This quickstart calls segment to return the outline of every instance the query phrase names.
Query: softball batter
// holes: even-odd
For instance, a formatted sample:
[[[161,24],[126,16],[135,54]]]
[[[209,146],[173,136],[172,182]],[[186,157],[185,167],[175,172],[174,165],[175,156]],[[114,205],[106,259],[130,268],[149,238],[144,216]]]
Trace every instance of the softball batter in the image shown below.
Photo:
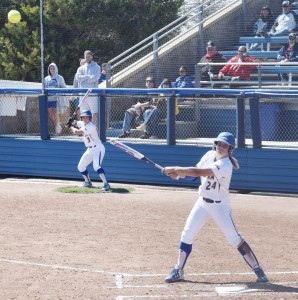
[[[75,121],[72,123],[70,128],[74,134],[79,135],[83,135],[83,140],[85,145],[87,149],[82,156],[79,162],[78,167],[79,172],[81,173],[85,181],[83,186],[91,188],[92,186],[87,167],[93,160],[93,168],[98,174],[103,183],[102,191],[107,191],[111,188],[107,181],[104,170],[101,166],[105,153],[105,148],[98,136],[98,133],[96,127],[92,122],[92,116],[91,111],[87,110],[83,110],[80,116],[81,121]]]
[[[211,216],[215,220],[217,224],[221,229],[230,245],[237,249],[257,276],[257,282],[264,283],[269,282],[254,253],[246,241],[240,235],[236,229],[231,215],[229,189],[232,173],[232,169],[238,169],[239,167],[237,160],[231,156],[235,145],[235,138],[231,133],[225,132],[221,132],[215,140],[213,150],[207,152],[202,158],[196,167],[165,167],[162,172],[173,179],[184,178],[188,176],[201,177],[201,184],[199,188],[199,197],[188,218],[181,236],[181,240],[178,259],[178,263],[169,275],[164,279],[168,283],[184,280],[184,268],[188,257],[192,250],[192,245],[195,237],[198,232],[208,220]]]

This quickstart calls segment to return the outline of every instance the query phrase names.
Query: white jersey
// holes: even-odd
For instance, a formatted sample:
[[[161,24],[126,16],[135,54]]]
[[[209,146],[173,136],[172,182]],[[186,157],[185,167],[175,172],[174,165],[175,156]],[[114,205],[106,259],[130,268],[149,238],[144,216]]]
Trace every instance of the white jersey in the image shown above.
[[[292,30],[297,26],[294,15],[291,13],[287,13],[289,14],[282,14],[278,16],[275,22],[279,24],[277,26],[275,29],[277,32],[281,32],[285,30]]]
[[[101,143],[100,139],[99,139],[97,130],[95,125],[93,124],[95,123],[89,122],[88,124],[84,124],[84,122],[82,121],[77,121],[77,125],[80,130],[83,130],[83,140],[86,147],[91,148]]]
[[[201,177],[201,184],[199,188],[199,196],[210,199],[214,201],[222,201],[222,202],[230,200],[229,193],[229,189],[232,173],[233,167],[229,157],[224,158],[216,161],[216,151],[212,150],[205,154],[197,165],[198,168],[211,168],[215,176],[211,176]]]

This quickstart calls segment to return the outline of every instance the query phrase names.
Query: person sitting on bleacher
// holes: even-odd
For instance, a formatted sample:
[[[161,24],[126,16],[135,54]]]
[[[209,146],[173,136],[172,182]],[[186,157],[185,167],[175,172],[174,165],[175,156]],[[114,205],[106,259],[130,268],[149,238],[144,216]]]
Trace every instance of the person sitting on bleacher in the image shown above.
[[[277,59],[279,60],[279,64],[282,64],[288,62],[297,62],[298,60],[298,44],[296,41],[296,34],[294,33],[290,33],[289,35],[289,39],[288,43],[284,44],[284,45],[278,52]],[[288,81],[288,74],[280,73],[279,72],[279,77],[282,83]]]
[[[205,81],[209,81],[209,72],[216,74],[219,72],[222,67],[223,66],[212,66],[207,63],[221,63],[226,62],[226,60],[221,53],[217,51],[216,47],[213,41],[208,41],[206,49],[206,53],[199,62],[200,63],[206,63],[206,65],[202,66],[201,67],[201,80]]]
[[[260,14],[260,18],[255,22],[254,27],[254,33],[255,37],[261,37],[266,36],[273,25],[274,21],[271,10],[268,6],[264,6],[261,10]],[[255,43],[253,43],[248,50],[257,50],[259,44]],[[263,50],[263,45],[262,43],[261,49]]]
[[[285,36],[292,32],[294,32],[297,28],[298,21],[298,17],[296,13],[293,11],[291,11],[291,6],[290,1],[283,1],[282,4],[283,13],[277,17],[269,33],[268,34],[269,38],[271,36]]]
[[[148,139],[153,136],[157,136],[158,127],[158,123],[159,119],[162,119],[166,118],[167,114],[167,97],[160,93],[160,97],[151,99],[149,103],[150,107],[144,112],[144,122],[139,126],[135,128],[137,129],[144,132],[140,137],[140,139]],[[164,78],[161,84],[160,84],[158,88],[171,88],[171,83],[169,79],[165,78]]]
[[[174,88],[193,88],[193,85],[191,77],[188,75],[186,67],[182,66],[180,66],[179,71],[179,77],[178,77],[173,85]]]
[[[221,80],[219,79],[235,81],[236,80],[250,80],[250,75],[254,70],[257,67],[254,65],[247,65],[241,64],[242,62],[249,63],[254,63],[257,61],[252,57],[248,55],[247,54],[247,50],[245,46],[240,46],[238,49],[238,55],[237,55],[233,57],[229,60],[227,65],[226,65],[219,71],[218,75],[210,76],[213,78],[211,79],[216,79]],[[238,63],[233,65],[232,63]]]
[[[147,97],[145,101],[138,102],[130,108],[125,111],[123,123],[123,131],[119,137],[120,138],[126,138],[130,136],[131,134],[131,129],[132,125],[140,125],[140,124],[143,119],[143,114],[146,109],[150,108],[150,100],[147,100]],[[147,76],[146,81],[146,87],[147,89],[151,89],[155,87],[154,81],[152,76]]]

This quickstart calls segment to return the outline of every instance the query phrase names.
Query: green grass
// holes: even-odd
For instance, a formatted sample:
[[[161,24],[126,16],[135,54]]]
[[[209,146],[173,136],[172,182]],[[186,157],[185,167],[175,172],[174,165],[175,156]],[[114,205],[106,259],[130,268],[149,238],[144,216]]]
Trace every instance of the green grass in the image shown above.
[[[62,187],[57,189],[58,192],[64,193],[83,194],[105,193],[129,193],[133,191],[135,189],[131,188],[120,188],[114,187],[112,188],[108,191],[102,191],[101,188],[94,187],[90,188],[83,187],[77,186],[68,186],[66,187]]]

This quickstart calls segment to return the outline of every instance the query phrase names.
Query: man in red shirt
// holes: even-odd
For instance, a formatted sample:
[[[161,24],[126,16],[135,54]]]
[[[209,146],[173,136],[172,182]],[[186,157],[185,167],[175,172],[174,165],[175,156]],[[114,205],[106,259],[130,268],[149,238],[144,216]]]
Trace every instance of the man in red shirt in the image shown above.
[[[210,76],[209,78],[210,72],[213,74],[217,74],[220,70],[223,67],[219,65],[218,66],[214,66],[207,63],[225,63],[226,59],[218,52],[215,45],[213,41],[208,41],[206,49],[206,53],[199,62],[200,63],[206,63],[206,65],[202,65],[201,68],[201,80],[208,80],[209,82]]]
[[[227,79],[236,80],[234,79],[243,80],[250,80],[250,75],[254,70],[256,67],[256,65],[252,65],[242,64],[240,63],[255,63],[256,61],[254,58],[246,54],[247,50],[245,46],[240,46],[238,50],[238,55],[235,56],[231,58],[228,62],[228,64],[223,67],[219,72],[217,76],[215,74],[214,78],[219,79]],[[231,64],[234,63],[236,64]]]

